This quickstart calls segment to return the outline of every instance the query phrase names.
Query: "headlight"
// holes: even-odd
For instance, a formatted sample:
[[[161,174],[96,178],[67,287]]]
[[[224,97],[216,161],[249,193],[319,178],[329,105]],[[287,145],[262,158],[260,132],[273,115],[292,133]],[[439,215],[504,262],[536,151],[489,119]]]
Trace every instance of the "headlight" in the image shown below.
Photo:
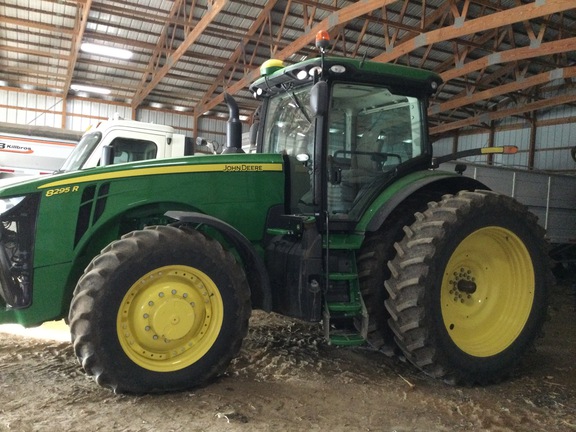
[[[3,215],[10,210],[15,207],[24,200],[25,196],[21,196],[19,197],[13,197],[0,199],[0,216]]]

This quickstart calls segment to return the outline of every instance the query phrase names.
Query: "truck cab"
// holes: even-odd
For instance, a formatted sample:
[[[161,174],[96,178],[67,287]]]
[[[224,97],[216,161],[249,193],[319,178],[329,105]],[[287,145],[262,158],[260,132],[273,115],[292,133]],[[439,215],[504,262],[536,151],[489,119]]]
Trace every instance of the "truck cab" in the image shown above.
[[[58,172],[68,172],[97,166],[101,164],[111,164],[140,161],[151,159],[160,159],[190,154],[190,147],[185,136],[177,133],[169,126],[126,120],[115,119],[97,123],[96,125],[88,129]],[[102,153],[107,150],[106,156]]]

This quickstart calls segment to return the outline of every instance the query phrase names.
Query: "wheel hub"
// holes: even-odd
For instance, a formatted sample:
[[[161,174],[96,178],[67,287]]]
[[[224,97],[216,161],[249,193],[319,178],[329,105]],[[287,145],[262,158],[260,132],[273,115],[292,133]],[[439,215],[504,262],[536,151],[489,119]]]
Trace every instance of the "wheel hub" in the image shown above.
[[[477,291],[476,279],[473,274],[472,270],[461,267],[459,271],[453,272],[453,277],[449,281],[451,288],[449,292],[453,297],[453,301],[463,303],[468,300],[472,300],[472,295]]]
[[[166,300],[158,305],[157,307],[153,307],[149,314],[149,321],[151,330],[160,337],[167,341],[179,339],[183,337],[193,328],[195,319],[194,307],[179,297],[175,297]]]

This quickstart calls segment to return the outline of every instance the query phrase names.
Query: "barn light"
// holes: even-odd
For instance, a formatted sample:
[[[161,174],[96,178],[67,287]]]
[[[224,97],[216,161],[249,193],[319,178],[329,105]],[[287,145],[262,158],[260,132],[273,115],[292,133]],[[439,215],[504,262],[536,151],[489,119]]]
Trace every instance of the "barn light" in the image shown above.
[[[90,43],[83,43],[81,46],[81,50],[88,53],[104,56],[117,58],[127,60],[131,58],[133,54],[131,51],[107,46]]]
[[[106,95],[110,94],[111,90],[109,89],[98,87],[83,85],[76,84],[72,84],[70,88],[75,91],[81,92],[94,93]]]

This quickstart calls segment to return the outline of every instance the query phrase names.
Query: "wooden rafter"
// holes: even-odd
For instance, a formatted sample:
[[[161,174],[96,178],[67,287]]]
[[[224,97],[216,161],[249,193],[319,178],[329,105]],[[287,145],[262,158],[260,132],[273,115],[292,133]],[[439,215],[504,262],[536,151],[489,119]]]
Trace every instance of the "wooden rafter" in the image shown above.
[[[435,135],[462,128],[480,124],[504,118],[518,115],[529,112],[536,111],[555,106],[576,102],[576,94],[570,95],[563,95],[526,104],[518,107],[496,111],[489,113],[484,113],[478,116],[462,120],[440,125],[430,128],[430,134]]]
[[[70,51],[70,58],[67,72],[62,89],[63,98],[67,96],[74,73],[83,37],[86,27],[90,10],[92,4],[92,0],[86,0],[86,2],[82,4],[78,4],[77,17],[75,27],[75,33],[72,38],[72,47]]]
[[[165,62],[162,66],[158,63],[160,52],[156,53],[159,55],[154,59],[153,67],[154,71],[150,73],[151,78],[148,82],[148,70],[143,79],[146,84],[139,87],[137,92],[132,99],[132,108],[137,107],[165,76],[180,59],[201,34],[204,29],[211,23],[226,4],[228,0],[214,0],[209,8],[197,24],[187,34],[184,40],[172,54],[167,57]],[[161,44],[166,42],[170,36],[166,30],[159,42],[158,49]],[[180,4],[176,1],[174,7],[171,12],[172,17],[178,12]]]
[[[463,76],[471,72],[483,69],[489,66],[510,62],[529,59],[541,56],[571,51],[576,50],[576,37],[572,38],[543,43],[537,48],[531,48],[530,46],[513,49],[489,55],[468,63],[459,68],[456,68],[441,74],[444,81],[452,80],[452,79]]]
[[[416,37],[397,46],[390,52],[386,52],[374,58],[373,61],[390,62],[421,47],[443,41],[451,40],[460,37],[500,27],[551,14],[575,8],[571,2],[564,0],[549,0],[544,3],[532,3],[512,8],[486,16],[466,21],[460,25],[449,28],[442,28],[423,33]]]
[[[576,77],[576,66],[559,69],[554,70],[518,80],[518,81],[498,86],[482,91],[451,99],[443,103],[430,105],[429,113],[433,115],[486,100],[509,93],[516,92],[535,86],[549,83],[559,79],[566,79]]]
[[[137,0],[110,2],[103,0],[43,0],[35,2],[6,2],[4,16],[0,20],[0,52],[4,53],[0,77],[5,89],[26,92],[64,90],[69,74],[87,84],[110,88],[112,92],[105,102],[128,103],[134,111],[153,102],[164,103],[166,111],[175,106],[195,109],[195,115],[212,109],[222,102],[221,92],[226,91],[235,95],[242,113],[250,116],[257,103],[247,95],[246,88],[257,76],[257,69],[264,60],[272,57],[293,61],[315,54],[313,39],[321,21],[329,17],[325,26],[334,41],[331,53],[350,57],[367,56],[433,70],[443,76],[445,83],[438,89],[430,111],[433,124],[440,126],[473,118],[477,120],[497,109],[510,109],[513,103],[536,102],[548,95],[574,90],[576,80],[571,69],[576,59],[576,11],[571,0],[513,0],[508,3],[496,0],[404,0],[348,2],[350,6],[340,10],[342,3],[335,0],[286,0],[282,2],[249,2],[245,0],[229,0],[216,19],[208,23],[193,42],[193,56],[190,49],[177,60],[175,54],[213,4],[215,0],[172,0],[162,3]],[[133,50],[136,55],[128,61],[109,61],[99,56],[73,54],[81,41],[104,42]],[[82,11],[86,11],[89,4],[89,24],[79,38]],[[218,51],[217,41],[225,37],[226,41]],[[568,78],[561,80],[550,78],[561,73]]]
[[[67,28],[30,20],[19,19],[3,16],[2,21],[3,24],[10,24],[25,28],[32,28],[50,32],[56,34],[60,34],[73,35],[77,33],[77,29],[73,28]],[[84,4],[80,4],[79,7],[80,8],[86,7]]]
[[[355,3],[332,13],[326,18],[307,31],[288,46],[275,54],[275,58],[283,60],[288,58],[312,42],[315,38],[316,33],[321,30],[327,31],[351,20],[357,18],[385,5],[392,3],[397,0],[369,0],[359,3]],[[230,94],[234,94],[248,85],[258,77],[258,70],[252,70],[241,79],[226,89]],[[201,113],[208,111],[223,102],[225,96],[222,93],[203,105],[196,107],[196,111]]]
[[[219,85],[224,81],[226,76],[234,73],[234,65],[244,53],[244,49],[251,37],[264,27],[268,23],[270,22],[270,13],[277,1],[269,1],[260,13],[254,22],[248,30],[244,39],[232,54],[227,64],[223,68],[217,77],[201,99],[197,106],[201,106],[207,102]],[[244,66],[250,66],[252,62],[248,61]]]

